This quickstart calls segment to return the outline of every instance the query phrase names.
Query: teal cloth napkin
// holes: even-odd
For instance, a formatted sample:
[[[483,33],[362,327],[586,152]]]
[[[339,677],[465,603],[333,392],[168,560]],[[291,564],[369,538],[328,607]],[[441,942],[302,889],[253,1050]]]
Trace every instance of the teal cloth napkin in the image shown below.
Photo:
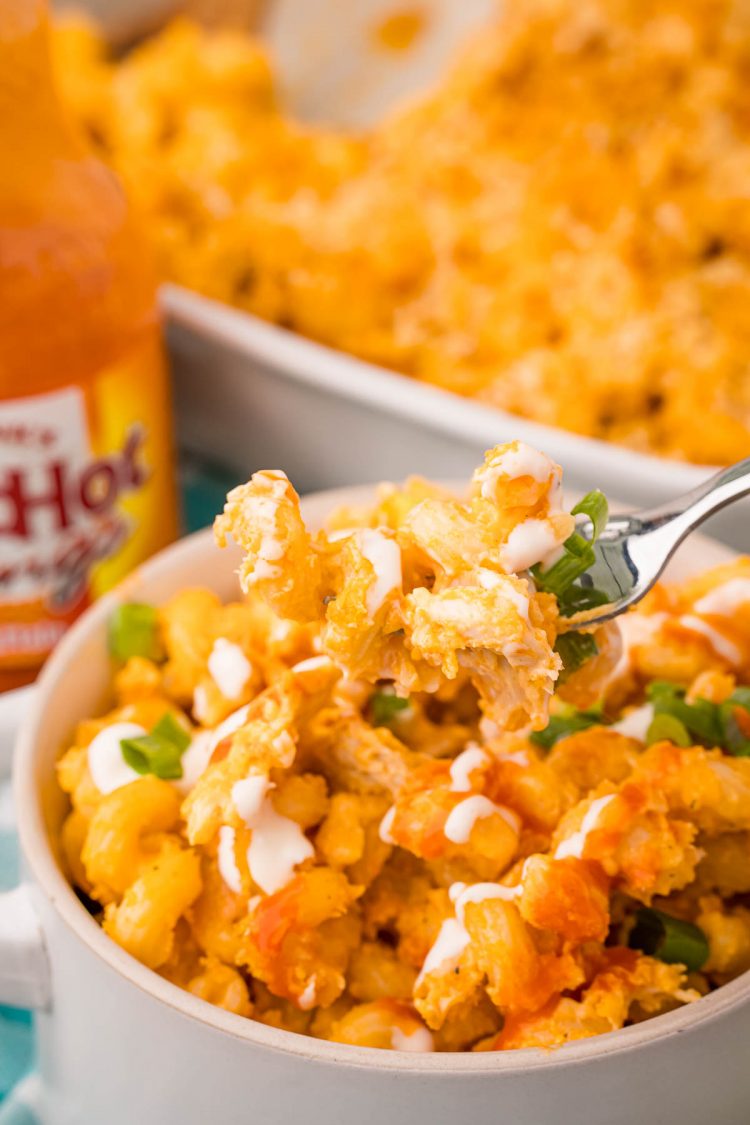
[[[38,1078],[33,1070],[34,1044],[32,1020],[29,1012],[0,1006],[0,1125],[39,1125],[39,1119],[35,1111],[39,1092]],[[187,533],[208,525],[222,508],[227,491],[236,483],[236,477],[223,469],[183,456],[180,465],[180,480],[183,504],[183,523]],[[12,888],[18,880],[18,856],[14,812],[8,779],[0,779],[0,892]]]

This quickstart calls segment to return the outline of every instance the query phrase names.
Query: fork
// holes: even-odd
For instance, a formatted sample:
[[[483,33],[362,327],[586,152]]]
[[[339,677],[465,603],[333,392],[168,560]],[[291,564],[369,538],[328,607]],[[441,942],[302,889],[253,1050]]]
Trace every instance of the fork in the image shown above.
[[[571,628],[582,628],[607,621],[629,609],[648,593],[683,540],[709,517],[732,502],[750,494],[750,457],[718,473],[691,491],[660,506],[645,511],[611,516],[593,545],[596,561],[580,579],[582,585],[595,588],[607,597],[607,603],[587,613],[577,622],[571,621]],[[575,529],[590,542],[593,537],[593,526],[590,520],[584,520]]]

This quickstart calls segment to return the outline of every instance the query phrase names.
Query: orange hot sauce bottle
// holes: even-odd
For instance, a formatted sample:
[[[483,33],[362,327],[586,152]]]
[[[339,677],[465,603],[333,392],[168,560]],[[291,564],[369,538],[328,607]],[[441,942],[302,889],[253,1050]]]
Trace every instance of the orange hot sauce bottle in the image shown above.
[[[63,631],[96,596],[177,534],[169,392],[151,262],[117,179],[89,150],[70,122],[56,94],[49,49],[46,0],[0,0],[0,691],[30,681]]]

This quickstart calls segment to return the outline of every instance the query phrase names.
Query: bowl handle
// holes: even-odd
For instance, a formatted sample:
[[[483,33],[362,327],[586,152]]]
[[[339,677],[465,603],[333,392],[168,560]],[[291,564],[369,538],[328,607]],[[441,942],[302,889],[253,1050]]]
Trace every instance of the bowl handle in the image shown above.
[[[50,999],[50,977],[48,960],[41,927],[36,911],[33,905],[29,885],[21,885],[0,895],[0,1003],[25,1008],[45,1008]]]

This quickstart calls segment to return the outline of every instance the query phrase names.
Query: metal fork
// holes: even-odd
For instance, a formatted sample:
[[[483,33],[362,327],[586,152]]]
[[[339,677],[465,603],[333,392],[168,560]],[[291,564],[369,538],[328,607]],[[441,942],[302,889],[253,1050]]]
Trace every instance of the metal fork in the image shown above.
[[[607,598],[607,604],[586,614],[585,619],[573,624],[575,629],[606,621],[622,613],[641,599],[652,587],[681,542],[710,516],[734,501],[750,494],[750,457],[716,474],[703,484],[683,495],[658,507],[641,512],[611,516],[594,546],[596,562],[580,579],[581,584],[601,591]],[[586,519],[577,526],[578,532],[590,541],[593,533],[592,523]]]

